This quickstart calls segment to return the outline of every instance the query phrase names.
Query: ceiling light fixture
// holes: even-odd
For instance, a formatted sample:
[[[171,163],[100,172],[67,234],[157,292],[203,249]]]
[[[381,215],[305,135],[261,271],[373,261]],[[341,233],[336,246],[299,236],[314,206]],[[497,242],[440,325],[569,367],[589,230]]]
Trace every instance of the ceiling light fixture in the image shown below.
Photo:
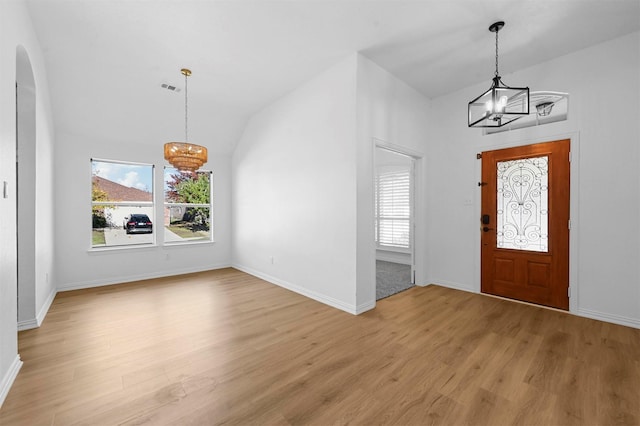
[[[506,24],[502,21],[493,23],[489,28],[489,31],[494,32],[496,37],[495,48],[495,73],[492,86],[484,93],[468,103],[468,127],[501,127],[523,116],[529,114],[529,87],[513,88],[505,85],[501,80],[498,70],[498,33]]]
[[[188,69],[184,68],[180,71],[185,77],[185,142],[169,142],[164,144],[164,157],[172,166],[181,171],[187,171],[194,172],[200,168],[203,164],[207,162],[208,158],[207,148],[199,145],[193,144],[188,142],[188,100],[187,79],[193,73]]]

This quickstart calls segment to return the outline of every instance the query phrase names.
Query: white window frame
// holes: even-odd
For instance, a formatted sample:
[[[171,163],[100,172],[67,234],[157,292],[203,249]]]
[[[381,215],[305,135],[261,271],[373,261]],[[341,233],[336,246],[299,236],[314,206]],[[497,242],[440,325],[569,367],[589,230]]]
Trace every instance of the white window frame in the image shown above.
[[[165,178],[167,169],[173,169],[179,171],[173,167],[164,166],[163,171],[163,214],[167,208],[175,207],[192,208],[207,208],[209,211],[208,223],[209,223],[209,239],[202,239],[179,241],[164,241],[164,245],[167,246],[193,244],[203,244],[215,242],[214,235],[214,226],[213,219],[214,215],[213,206],[213,181],[214,175],[212,170],[199,170],[195,173],[209,173],[209,203],[183,203],[167,202],[166,191],[167,193],[167,183]],[[163,219],[163,230],[165,230],[166,226]]]
[[[412,246],[412,212],[413,210],[411,197],[412,189],[412,171],[410,167],[402,170],[385,171],[387,172],[379,171],[376,174],[375,187],[375,239],[377,248],[385,250],[410,253]],[[400,215],[384,216],[382,213],[383,209],[381,201],[383,199],[382,192],[386,189],[381,186],[381,181],[394,176],[406,181],[406,187],[401,187],[403,192],[400,196],[405,200],[390,200],[393,202],[400,203],[406,200],[406,207],[407,215]],[[407,243],[394,243],[398,237],[394,236],[391,230],[391,241],[381,242],[381,221],[391,221],[406,222],[406,229],[408,233]],[[390,184],[395,186],[395,183]]]
[[[90,235],[90,250],[102,251],[103,250],[116,250],[156,246],[157,227],[155,217],[155,164],[96,158],[90,158],[90,173],[91,191],[93,191],[93,181],[94,175],[93,170],[93,166],[95,162],[134,166],[151,167],[151,201],[98,201],[90,200],[91,206],[90,211],[93,212],[93,207],[100,206],[131,207],[134,208],[148,207],[149,212],[147,213],[153,225],[150,242],[133,242],[128,244],[108,245],[93,245],[93,222]]]

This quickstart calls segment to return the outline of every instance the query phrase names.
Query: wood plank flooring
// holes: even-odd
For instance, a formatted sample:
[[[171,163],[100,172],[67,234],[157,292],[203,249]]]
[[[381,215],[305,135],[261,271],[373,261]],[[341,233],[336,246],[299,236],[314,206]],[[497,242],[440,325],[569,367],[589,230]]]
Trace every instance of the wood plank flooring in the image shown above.
[[[385,424],[420,425],[640,425],[640,330],[578,317],[566,313],[436,286],[416,287],[378,302],[377,309],[355,317],[230,268],[208,272],[58,294],[41,328],[19,333],[19,349],[24,365],[0,412],[0,425],[143,425],[277,424],[288,425]]]

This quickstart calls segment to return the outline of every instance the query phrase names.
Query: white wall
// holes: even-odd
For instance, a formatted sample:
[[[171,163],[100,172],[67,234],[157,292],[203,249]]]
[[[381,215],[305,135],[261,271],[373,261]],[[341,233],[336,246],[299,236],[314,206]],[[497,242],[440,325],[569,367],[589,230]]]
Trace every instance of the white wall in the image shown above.
[[[349,312],[356,311],[355,281],[356,277],[356,144],[356,56],[352,55],[255,115],[250,120],[233,154],[233,262],[236,267],[298,292]]]
[[[428,105],[426,98],[363,56],[354,54],[252,117],[233,156],[233,214],[234,218],[233,261],[236,267],[298,292],[349,312],[359,313],[375,307],[375,246],[374,239],[373,156],[376,140],[421,155],[425,152]],[[426,252],[426,233],[420,228],[420,254]]]
[[[426,227],[429,220],[427,213],[427,179],[426,168],[430,141],[429,126],[430,101],[408,85],[362,55],[358,55],[358,200],[358,280],[357,284],[358,306],[373,306],[375,302],[375,280],[374,207],[374,151],[376,143],[382,143],[386,146],[416,157],[416,195],[415,199],[416,219],[415,243],[416,247],[416,283],[424,285],[428,284],[426,267],[427,233]]]
[[[571,311],[581,315],[640,327],[640,249],[640,183],[639,179],[640,101],[640,33],[635,33],[502,77],[506,83],[515,86],[528,85],[533,90],[565,91],[570,94],[568,121],[482,137],[481,129],[468,129],[466,125],[466,103],[490,85],[490,74],[485,84],[474,86],[433,100],[432,118],[439,124],[432,129],[433,159],[429,164],[431,188],[429,269],[431,282],[479,292],[480,203],[478,186],[480,167],[475,153],[499,147],[512,146],[571,137],[573,154],[571,201],[572,232],[571,239]]]
[[[162,226],[156,226],[156,246],[136,247],[91,250],[91,170],[90,159],[95,158],[155,164],[154,186],[155,212],[156,223],[161,223],[164,216],[163,204],[163,168],[166,162],[163,158],[162,140],[153,143],[128,140],[120,134],[114,136],[97,134],[90,137],[70,134],[59,134],[55,162],[66,165],[56,169],[56,181],[61,183],[56,186],[56,226],[61,237],[57,237],[55,248],[59,290],[68,290],[213,269],[230,266],[230,245],[231,229],[230,206],[230,155],[209,151],[209,160],[202,169],[213,171],[213,222],[214,243],[162,246]]]
[[[36,316],[29,321],[35,323],[42,319],[55,292],[55,273],[53,261],[53,191],[52,154],[54,144],[52,116],[49,100],[49,92],[42,53],[35,35],[24,1],[9,0],[0,2],[0,218],[0,314],[0,403],[2,402],[20,365],[20,360],[17,354],[16,233],[16,181],[15,177],[16,129],[15,89],[16,77],[16,50],[19,45],[23,46],[29,56],[34,76],[36,92],[36,166],[36,190],[35,197],[37,228],[37,237],[32,261],[35,265],[35,281],[32,285],[33,310]],[[8,198],[1,198],[2,182],[8,182]]]
[[[16,136],[17,176],[16,180],[17,216],[16,226],[19,231],[17,237],[18,287],[18,325],[19,329],[36,318],[36,291],[35,287],[36,277],[35,249],[37,240],[36,233],[36,183],[37,174],[36,163],[36,91],[35,82],[28,53],[23,46],[18,46],[16,54],[16,79],[17,85],[16,92],[17,123]]]

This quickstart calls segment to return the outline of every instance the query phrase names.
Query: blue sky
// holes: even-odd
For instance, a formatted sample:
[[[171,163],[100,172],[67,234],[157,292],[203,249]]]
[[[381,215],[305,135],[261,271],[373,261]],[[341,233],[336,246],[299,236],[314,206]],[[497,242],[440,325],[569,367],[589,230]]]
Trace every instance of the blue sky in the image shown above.
[[[94,160],[92,162],[92,174],[107,179],[125,186],[139,189],[147,192],[151,192],[153,188],[153,166],[147,165],[120,163]]]

